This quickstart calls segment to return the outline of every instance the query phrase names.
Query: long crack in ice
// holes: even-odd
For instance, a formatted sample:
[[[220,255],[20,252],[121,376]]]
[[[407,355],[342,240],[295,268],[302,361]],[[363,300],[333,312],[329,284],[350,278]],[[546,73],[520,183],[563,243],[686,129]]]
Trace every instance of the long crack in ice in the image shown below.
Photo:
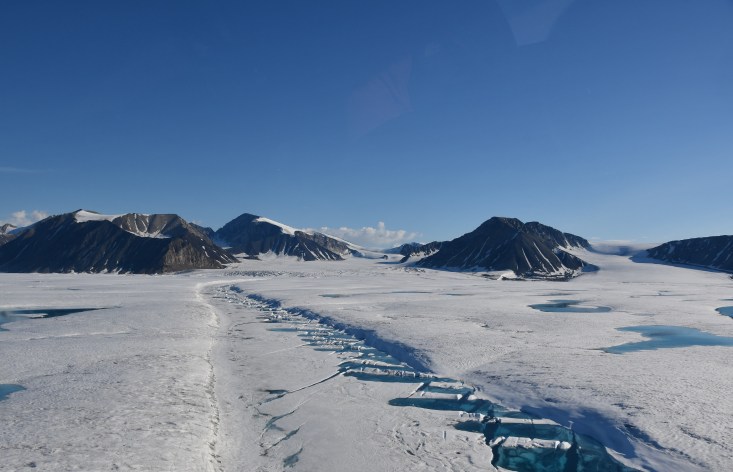
[[[253,295],[244,295],[237,287],[221,288],[221,295],[231,303],[240,304],[263,313],[262,322],[287,326],[272,328],[283,333],[290,332],[297,335],[309,346],[315,349],[354,354],[339,364],[338,371],[323,379],[291,391],[277,391],[262,403],[276,400],[286,395],[322,384],[341,375],[355,378],[361,381],[398,382],[419,384],[407,397],[391,399],[388,404],[397,407],[413,407],[431,410],[458,411],[460,420],[452,426],[458,430],[482,434],[493,455],[492,464],[502,469],[524,472],[540,470],[551,472],[598,471],[630,472],[635,471],[614,459],[600,442],[547,419],[507,408],[476,396],[476,389],[459,380],[442,377],[424,371],[422,364],[416,368],[378,349],[342,330],[324,323],[323,317],[317,321],[295,309],[283,309],[278,302],[266,300]],[[298,427],[265,448],[265,452],[297,434]],[[303,447],[299,451],[286,459],[284,466],[293,466]],[[269,419],[266,428],[271,429],[275,422],[290,413]]]

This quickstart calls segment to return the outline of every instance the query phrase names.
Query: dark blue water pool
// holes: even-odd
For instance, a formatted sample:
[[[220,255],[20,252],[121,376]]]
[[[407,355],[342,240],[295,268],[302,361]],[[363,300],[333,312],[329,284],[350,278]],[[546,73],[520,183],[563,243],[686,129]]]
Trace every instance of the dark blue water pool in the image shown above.
[[[725,307],[722,307],[717,309],[716,311],[725,316],[727,316],[733,318],[733,306],[729,306]]]
[[[26,389],[20,385],[14,384],[0,384],[0,401],[5,399],[12,393],[24,390]]]
[[[610,312],[612,308],[605,306],[594,306],[580,305],[581,301],[577,300],[551,300],[549,303],[529,305],[529,307],[543,312],[557,312],[580,313],[599,313]]]
[[[657,325],[649,325],[645,326],[639,326],[618,328],[621,331],[638,332],[648,340],[623,344],[603,349],[606,353],[621,354],[638,351],[697,346],[722,346],[733,347],[733,337],[720,336],[688,327]]]
[[[101,308],[65,308],[59,309],[47,308],[45,309],[20,309],[14,310],[0,309],[0,331],[2,331],[2,325],[14,321],[29,319],[50,318],[88,311],[97,310]]]

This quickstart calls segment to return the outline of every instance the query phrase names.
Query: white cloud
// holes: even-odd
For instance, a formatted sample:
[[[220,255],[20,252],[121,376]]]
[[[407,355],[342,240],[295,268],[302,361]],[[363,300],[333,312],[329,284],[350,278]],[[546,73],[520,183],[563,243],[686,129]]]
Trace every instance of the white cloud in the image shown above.
[[[20,227],[27,226],[31,224],[41,220],[47,217],[48,213],[43,211],[35,210],[29,213],[24,210],[20,210],[12,213],[10,218],[6,219],[0,220],[0,225],[4,224],[9,223],[15,226]]]
[[[401,229],[395,230],[387,229],[384,222],[379,221],[376,227],[363,227],[359,229],[344,227],[334,228],[326,227],[322,227],[316,230],[320,232],[340,238],[359,245],[370,248],[386,248],[393,247],[402,243],[414,241],[419,236],[419,233],[411,232]]]

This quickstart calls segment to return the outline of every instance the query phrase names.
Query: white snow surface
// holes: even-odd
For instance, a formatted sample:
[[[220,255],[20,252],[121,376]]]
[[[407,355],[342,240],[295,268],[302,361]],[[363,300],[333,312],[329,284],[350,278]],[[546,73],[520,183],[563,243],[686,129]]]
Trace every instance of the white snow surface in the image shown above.
[[[101,307],[106,308],[54,318],[15,321],[0,326],[0,383],[24,386],[0,401],[0,470],[19,470],[34,464],[40,470],[371,470],[491,470],[491,450],[480,435],[454,429],[457,413],[388,406],[387,400],[415,392],[416,384],[365,382],[342,376],[299,390],[333,374],[339,356],[312,349],[290,333],[271,331],[255,310],[231,302],[220,291],[229,287],[280,302],[283,307],[299,308],[372,335],[404,360],[480,388],[476,394],[591,434],[616,451],[620,460],[645,470],[733,470],[733,347],[699,346],[608,355],[603,348],[646,339],[639,334],[616,328],[645,325],[686,326],[722,336],[733,336],[733,321],[715,311],[733,297],[733,280],[726,274],[655,264],[635,264],[628,257],[577,250],[573,253],[602,269],[567,282],[521,282],[494,280],[474,274],[418,269],[387,261],[358,258],[335,262],[300,262],[290,259],[247,260],[227,269],[162,276],[63,274],[0,274],[0,310],[26,308]],[[608,313],[545,313],[527,306],[557,299],[578,299],[583,305],[612,307]],[[275,399],[267,390],[298,391]]]
[[[75,220],[80,223],[92,221],[112,221],[116,218],[123,216],[123,214],[110,215],[97,213],[89,211],[84,210],[80,210],[74,213]]]
[[[271,224],[280,228],[284,234],[295,235],[296,229],[282,223],[263,217],[259,217],[253,221]]]
[[[90,470],[215,470],[209,443],[215,436],[215,405],[211,394],[213,374],[210,355],[216,332],[216,315],[199,297],[194,280],[168,277],[75,274],[71,275],[0,274],[1,308],[106,308],[54,318],[22,320],[2,325],[0,333],[0,384],[16,384],[26,388],[0,401],[0,470]]]

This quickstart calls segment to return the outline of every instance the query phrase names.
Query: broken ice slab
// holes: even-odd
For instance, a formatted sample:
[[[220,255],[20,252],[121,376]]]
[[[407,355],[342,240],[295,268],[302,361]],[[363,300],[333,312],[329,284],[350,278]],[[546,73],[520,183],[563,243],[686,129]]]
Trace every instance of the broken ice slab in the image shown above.
[[[439,394],[458,395],[462,396],[468,394],[474,393],[475,389],[471,387],[463,385],[437,384],[433,381],[423,389],[427,393]]]
[[[460,412],[481,414],[485,416],[491,416],[493,413],[493,404],[489,401],[480,399],[470,400],[459,400],[452,398],[410,397],[412,398],[396,398],[389,401],[390,406],[412,407],[442,411],[456,411]]]
[[[348,371],[343,374],[346,376],[355,378],[362,381],[384,382],[393,383],[420,383],[425,381],[425,379],[432,379],[432,376],[415,372],[404,372],[396,371],[390,372],[384,371],[378,372],[380,371]]]
[[[459,430],[483,434],[488,445],[492,446],[494,457],[493,464],[504,470],[562,472],[591,470],[596,471],[630,471],[613,458],[599,442],[591,438],[576,434],[570,429],[551,421],[521,411],[511,410],[474,395],[475,389],[455,379],[438,377],[433,374],[420,372],[391,356],[342,331],[322,324],[319,332],[300,332],[299,336],[317,350],[351,349],[358,352],[358,356],[344,360],[339,366],[339,372],[333,375],[343,375],[364,381],[399,382],[419,384],[408,397],[395,398],[389,401],[391,406],[408,407],[457,412],[463,420],[454,426]],[[293,323],[303,319],[301,313],[282,311],[276,314],[264,303],[249,298],[247,303],[262,310],[269,319],[278,318]],[[318,382],[322,383],[334,376]]]
[[[553,420],[541,418],[536,419],[532,418],[523,418],[501,417],[497,417],[496,421],[503,424],[514,424],[537,425],[544,425],[561,426]]]
[[[538,448],[568,450],[572,447],[572,444],[566,441],[551,440],[510,436],[494,445],[500,445],[504,448],[523,448],[527,449],[534,448]]]

